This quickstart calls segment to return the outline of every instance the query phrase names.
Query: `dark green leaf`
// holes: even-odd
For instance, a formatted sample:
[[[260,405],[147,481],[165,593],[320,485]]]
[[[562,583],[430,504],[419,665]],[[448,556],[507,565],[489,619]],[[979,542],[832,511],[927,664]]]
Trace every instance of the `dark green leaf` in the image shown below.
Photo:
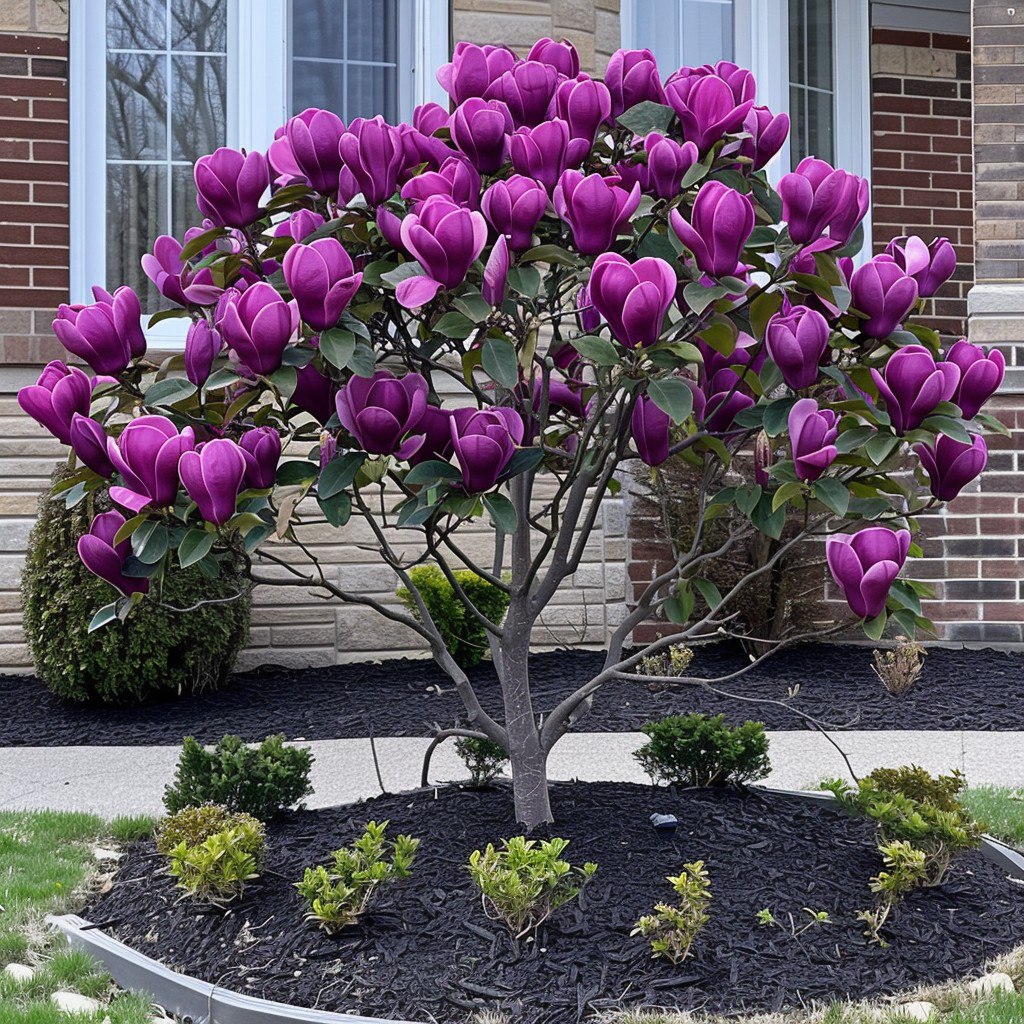
[[[433,328],[434,332],[455,340],[463,340],[471,335],[476,329],[476,323],[460,312],[452,311],[443,315]]]
[[[781,536],[786,520],[786,510],[784,506],[777,509],[772,509],[772,496],[768,493],[764,493],[750,517],[754,527],[766,536],[778,540]]]
[[[668,414],[677,425],[684,422],[692,411],[693,393],[683,380],[677,377],[670,377],[650,381],[647,388],[647,393],[656,406]]]
[[[366,454],[360,451],[337,454],[321,472],[317,484],[317,493],[319,497],[326,500],[341,492],[353,482],[357,473],[366,460]]]
[[[867,441],[864,446],[866,453],[875,465],[881,465],[899,445],[899,438],[886,434],[881,434],[877,434]]]
[[[502,474],[501,479],[506,479],[524,472],[529,472],[538,466],[543,459],[543,451],[538,448],[520,448],[515,451]]]
[[[525,297],[530,298],[537,296],[542,284],[542,277],[538,269],[533,266],[515,266],[510,268],[507,277],[507,283],[512,289]]]
[[[850,453],[863,446],[877,432],[871,427],[863,426],[846,430],[839,434],[835,444],[838,451],[842,454]]]
[[[471,291],[457,297],[452,301],[455,307],[471,320],[477,323],[484,321],[489,317],[492,311],[491,305],[485,300],[480,292]]]
[[[863,626],[864,633],[872,640],[877,641],[882,637],[887,623],[887,614],[884,609],[877,617],[864,621]]]
[[[457,467],[448,462],[437,460],[429,460],[412,467],[406,474],[404,481],[409,486],[429,484],[431,485],[440,481],[452,481],[460,479],[461,474]]]
[[[570,344],[585,358],[600,366],[610,366],[617,365],[622,360],[619,352],[611,341],[595,335],[585,335],[571,340]]]
[[[348,365],[356,347],[356,337],[351,331],[340,328],[334,328],[321,333],[319,348],[321,354],[326,361],[338,369],[345,369]]]
[[[940,415],[928,416],[923,425],[927,429],[944,434],[962,443],[971,444],[973,439],[962,420]]]
[[[315,480],[318,474],[318,465],[306,460],[295,459],[282,462],[279,466],[276,475],[276,485],[281,486],[306,485]]]
[[[395,287],[403,281],[418,276],[424,276],[425,272],[418,262],[412,261],[408,261],[390,271],[380,274],[381,280],[392,287]]]
[[[282,365],[269,376],[268,380],[286,401],[291,398],[297,384],[297,372],[295,367]]]
[[[132,546],[133,552],[140,562],[150,565],[154,565],[160,562],[167,553],[169,546],[169,534],[167,528],[158,522],[150,522],[140,527],[132,536]]]
[[[787,429],[789,413],[797,400],[795,396],[774,400],[766,407],[763,422],[766,433],[771,437],[777,437]]]
[[[804,484],[800,481],[791,481],[781,485],[772,497],[772,511],[774,512],[781,509],[788,501],[802,494],[804,489]]]
[[[209,245],[217,239],[226,235],[229,230],[225,227],[215,227],[191,239],[188,243],[184,245],[180,253],[180,258],[183,262],[188,261],[201,252]]]
[[[520,263],[540,262],[575,267],[579,260],[562,247],[552,244],[543,244],[530,249],[520,257]]]
[[[515,509],[512,503],[505,495],[497,492],[483,496],[483,502],[489,513],[495,525],[507,535],[514,534],[517,523],[517,517]]]
[[[482,366],[485,372],[495,381],[508,389],[514,389],[519,381],[519,367],[517,355],[515,348],[510,342],[496,338],[487,338],[484,342],[482,348]]]
[[[699,314],[715,301],[728,294],[727,289],[717,285],[710,287],[706,287],[699,282],[692,282],[684,287],[683,294],[684,301],[695,314]]]
[[[366,378],[372,377],[376,369],[376,355],[371,347],[362,343],[357,343],[348,361],[348,368],[358,376]]]
[[[722,605],[722,596],[718,588],[712,581],[700,578],[696,578],[691,581],[693,585],[701,595],[708,607],[709,611],[714,611]]]
[[[88,631],[90,633],[102,628],[118,618],[117,611],[117,606],[118,602],[113,602],[100,608],[95,614],[89,624]]]
[[[178,548],[178,559],[182,568],[186,568],[194,564],[206,556],[210,551],[216,539],[215,534],[194,528],[187,531]]]
[[[634,134],[640,136],[645,136],[654,131],[665,133],[675,116],[675,112],[672,107],[647,100],[643,100],[625,111],[618,117],[618,123]]]
[[[213,372],[202,387],[204,391],[216,390],[232,385],[237,382],[240,378],[239,374],[233,369],[226,367]]]
[[[184,378],[167,378],[154,384],[146,391],[143,401],[147,406],[171,406],[188,398],[195,394],[197,390],[196,385]]]
[[[156,325],[169,319],[185,317],[189,315],[186,309],[179,307],[175,307],[170,309],[159,311],[150,317],[148,323],[149,328],[155,327]]]
[[[849,506],[850,494],[846,486],[839,479],[824,477],[814,483],[815,496],[828,508],[840,517],[845,516]]]
[[[348,522],[351,516],[352,504],[350,495],[344,491],[327,498],[321,495],[316,496],[318,504],[329,524],[336,528],[343,526]]]

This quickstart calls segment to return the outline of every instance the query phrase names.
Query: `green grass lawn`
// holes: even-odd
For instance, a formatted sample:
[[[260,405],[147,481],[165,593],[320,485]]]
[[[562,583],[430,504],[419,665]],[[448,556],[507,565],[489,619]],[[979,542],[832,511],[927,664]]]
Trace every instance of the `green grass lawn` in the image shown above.
[[[961,798],[977,820],[981,822],[987,832],[1010,845],[1024,849],[1024,790],[988,786],[968,789]]]

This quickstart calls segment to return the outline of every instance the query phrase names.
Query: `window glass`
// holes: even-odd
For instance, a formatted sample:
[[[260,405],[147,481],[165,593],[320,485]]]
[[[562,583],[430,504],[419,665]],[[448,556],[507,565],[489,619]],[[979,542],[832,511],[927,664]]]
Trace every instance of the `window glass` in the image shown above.
[[[814,156],[835,163],[835,99],[833,37],[833,0],[789,0],[789,46],[791,138],[791,161],[794,167],[805,156]]]
[[[722,60],[732,60],[734,52],[733,0],[637,0],[635,7],[635,47],[649,49],[654,53],[663,76],[667,76],[683,65],[697,66]]]
[[[199,220],[191,178],[194,160],[226,143],[227,61],[226,50],[227,0],[107,0],[106,113],[107,210],[106,277],[110,285],[128,284],[139,293],[144,310],[156,308],[161,299],[141,269],[140,260],[158,234],[181,233]]]

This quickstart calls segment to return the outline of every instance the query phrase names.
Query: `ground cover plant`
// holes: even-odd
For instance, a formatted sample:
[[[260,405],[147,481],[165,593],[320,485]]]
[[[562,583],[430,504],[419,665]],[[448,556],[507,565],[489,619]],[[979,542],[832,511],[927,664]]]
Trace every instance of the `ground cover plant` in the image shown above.
[[[187,320],[186,351],[157,365],[147,355],[139,299],[129,288],[96,289],[94,304],[60,307],[53,329],[93,375],[55,360],[18,398],[23,408],[73,450],[72,471],[56,496],[70,506],[107,489],[115,508],[98,516],[79,546],[84,563],[124,595],[95,613],[95,629],[124,617],[143,599],[168,604],[162,581],[190,565],[217,576],[241,543],[251,580],[366,605],[419,635],[459,692],[471,732],[494,740],[510,754],[518,822],[529,829],[551,820],[547,755],[608,684],[630,680],[643,657],[696,637],[733,633],[734,611],[746,588],[807,540],[822,541],[835,587],[874,639],[890,622],[908,637],[921,625],[922,584],[896,578],[917,549],[911,534],[981,472],[988,457],[983,432],[1003,429],[981,410],[1004,376],[1003,356],[963,340],[947,347],[915,315],[955,269],[949,241],[902,238],[854,269],[869,183],[810,156],[771,188],[764,168],[784,143],[789,120],[756,104],[754,78],[732,63],[659,70],[650,51],[617,51],[600,78],[583,76],[572,44],[545,39],[522,58],[506,48],[459,43],[438,76],[454,107],[424,104],[404,126],[307,109],[283,126],[265,153],[220,149],[194,166],[200,222],[182,238],[159,237],[143,265],[170,305],[149,321]],[[721,557],[758,535],[782,541],[771,556],[722,593],[704,573],[707,554],[692,546],[646,584],[610,636],[604,665],[541,718],[533,704],[529,637],[558,590],[580,566],[605,496],[618,490],[627,462],[661,465],[673,454],[698,470],[694,538],[727,513],[733,525],[714,553]],[[503,714],[490,715],[433,620],[411,570],[433,562],[490,640],[502,692]],[[415,605],[415,613],[340,586],[307,544],[310,529],[344,525],[355,518]],[[509,596],[504,620],[490,619],[458,583],[457,569],[469,569]],[[633,627],[652,617],[665,621],[664,638],[627,654]],[[492,550],[475,558],[462,536],[477,519],[491,524]],[[799,528],[782,537],[789,512],[798,512]]]

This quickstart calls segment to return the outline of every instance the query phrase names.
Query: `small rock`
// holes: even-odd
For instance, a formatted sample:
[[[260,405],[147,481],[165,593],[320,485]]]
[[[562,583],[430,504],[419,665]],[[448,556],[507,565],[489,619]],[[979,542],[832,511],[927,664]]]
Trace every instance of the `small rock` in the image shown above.
[[[982,976],[970,982],[967,989],[973,994],[983,996],[999,991],[1012,992],[1016,991],[1015,984],[1010,976],[1001,972],[994,972]]]
[[[925,1022],[932,1020],[937,1012],[935,1005],[925,1001],[915,1001],[894,1007],[892,1013],[893,1017],[903,1020]]]
[[[8,963],[4,969],[4,973],[18,983],[26,983],[32,981],[35,975],[34,969],[27,965],[19,963]]]
[[[51,994],[51,1002],[64,1013],[92,1014],[99,1010],[101,1005],[98,1000],[70,991],[57,990]]]
[[[93,857],[99,861],[116,861],[120,860],[122,855],[118,852],[103,848],[97,847],[92,850]]]

